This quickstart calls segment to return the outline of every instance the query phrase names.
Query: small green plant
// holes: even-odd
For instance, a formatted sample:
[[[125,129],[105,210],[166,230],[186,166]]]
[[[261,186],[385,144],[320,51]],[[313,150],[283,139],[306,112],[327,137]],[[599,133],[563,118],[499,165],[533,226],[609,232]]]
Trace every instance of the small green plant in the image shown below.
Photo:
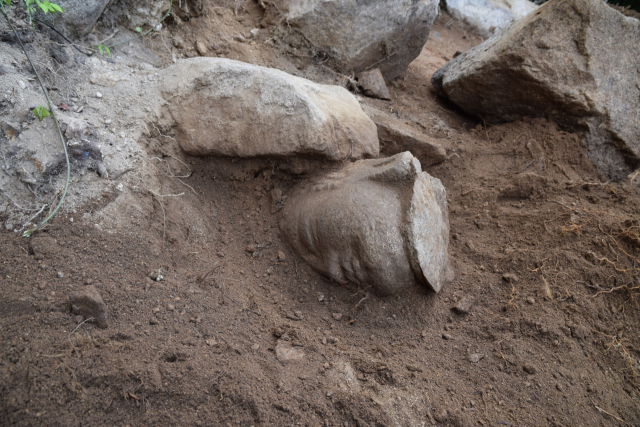
[[[100,55],[104,55],[105,52],[108,56],[111,56],[111,54],[109,49],[110,48],[101,44],[97,46]]]
[[[33,17],[35,14],[38,8],[42,10],[44,14],[51,13],[52,15],[52,21],[55,22],[55,15],[57,12],[62,13],[64,12],[62,8],[58,5],[50,2],[46,0],[24,0],[24,6],[26,11],[29,18],[29,23],[32,24]],[[10,1],[11,0],[5,0],[5,2]]]
[[[63,13],[64,11],[58,4],[52,3],[46,0],[24,0],[24,7],[28,17],[30,25],[34,24],[33,23],[33,18],[38,8],[42,10],[44,14],[51,13],[52,15],[52,21],[55,22],[55,14],[59,12],[59,13]],[[4,8],[5,4],[7,7],[11,6],[11,0],[1,0],[0,6],[4,12]]]
[[[43,106],[39,105],[32,110],[32,113],[41,121],[46,117],[50,116],[50,112],[45,108]]]

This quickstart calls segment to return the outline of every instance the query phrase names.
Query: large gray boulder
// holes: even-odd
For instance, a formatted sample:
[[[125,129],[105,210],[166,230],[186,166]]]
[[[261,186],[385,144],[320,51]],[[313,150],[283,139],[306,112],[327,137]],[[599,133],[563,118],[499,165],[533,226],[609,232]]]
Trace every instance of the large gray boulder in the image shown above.
[[[221,58],[193,58],[169,67],[160,74],[159,87],[179,131],[178,143],[185,152],[192,155],[215,155],[240,157],[308,155],[335,161],[378,156],[379,150],[376,126],[366,115],[353,95],[340,86],[321,85],[277,70]]]
[[[407,151],[388,158],[357,161],[336,172],[307,181],[294,189],[287,199],[280,223],[280,229],[285,239],[297,253],[315,269],[340,283],[350,281],[366,287],[370,286],[380,295],[390,295],[418,284],[424,284],[436,292],[453,277],[448,255],[449,227],[445,190],[440,181],[421,171],[420,162]]]
[[[443,2],[447,12],[454,18],[462,20],[475,29],[481,35],[487,37],[493,34],[497,30],[507,27],[515,21],[525,16],[529,13],[535,10],[538,6],[528,0],[447,0]]]
[[[346,0],[273,0],[278,8],[285,16],[288,23],[298,28],[307,39],[317,48],[323,50],[336,60],[341,71],[346,74],[357,73],[373,66],[379,68],[386,80],[392,80],[402,76],[411,61],[419,55],[427,39],[431,27],[438,12],[438,0],[368,0],[364,1]]]
[[[62,14],[58,13],[55,16],[55,25],[57,28],[62,27],[74,36],[84,36],[90,32],[104,11],[114,0],[56,0],[54,3],[58,4],[64,11]],[[45,17],[40,18],[49,22],[50,14]]]
[[[438,93],[445,96],[471,114],[481,116],[489,122],[507,122],[526,116],[548,116],[565,128],[587,130],[586,144],[589,156],[599,167],[602,174],[611,179],[622,179],[640,163],[640,21],[626,17],[599,0],[559,0],[546,3],[536,11],[446,64],[432,76],[432,82]]]

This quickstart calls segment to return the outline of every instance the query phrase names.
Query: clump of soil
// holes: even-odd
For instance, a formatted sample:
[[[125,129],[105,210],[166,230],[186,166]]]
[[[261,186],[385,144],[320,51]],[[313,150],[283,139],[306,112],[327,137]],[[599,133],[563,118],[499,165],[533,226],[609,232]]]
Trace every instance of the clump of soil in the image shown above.
[[[494,425],[639,425],[638,243],[639,180],[633,175],[619,183],[604,183],[583,151],[581,135],[566,133],[544,118],[488,127],[437,99],[430,85],[431,74],[455,54],[481,41],[441,14],[420,57],[413,62],[404,80],[390,84],[391,102],[362,98],[363,103],[388,111],[444,143],[449,159],[424,169],[442,181],[448,193],[452,259],[458,277],[437,295],[418,287],[393,298],[377,297],[366,286],[336,285],[314,272],[283,244],[277,225],[283,200],[300,178],[279,161],[185,157],[175,146],[173,129],[153,129],[137,143],[154,165],[143,174],[123,177],[120,189],[113,188],[80,209],[60,215],[30,243],[2,230],[0,274],[3,292],[0,298],[0,418],[5,425],[302,425],[351,426]],[[310,74],[323,68],[311,58],[292,57],[261,39],[253,44],[231,39],[237,30],[247,32],[261,23],[262,9],[246,1],[237,20],[229,5],[169,29],[188,46],[198,37],[223,46],[217,54]],[[71,315],[68,296],[90,285],[98,289],[107,307],[107,330]],[[151,49],[162,39],[147,40]],[[343,77],[326,72],[336,83]]]

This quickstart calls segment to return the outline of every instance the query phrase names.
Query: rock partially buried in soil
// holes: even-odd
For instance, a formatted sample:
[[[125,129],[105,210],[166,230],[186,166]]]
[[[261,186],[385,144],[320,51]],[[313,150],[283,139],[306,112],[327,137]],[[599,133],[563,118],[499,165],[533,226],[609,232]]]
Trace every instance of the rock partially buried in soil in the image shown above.
[[[625,178],[640,162],[640,81],[637,76],[640,65],[640,21],[624,16],[600,0],[564,0],[549,2],[486,41],[450,61],[433,75],[432,82],[438,93],[445,96],[471,114],[480,116],[489,122],[507,122],[526,116],[553,118],[564,128],[587,131],[586,143],[588,155],[598,166],[602,175],[615,180]]]
[[[476,29],[478,33],[485,37],[492,35],[495,31],[506,27],[535,10],[538,6],[528,0],[448,0],[444,3],[447,11],[453,18],[462,20]]]
[[[408,151],[388,158],[354,162],[340,170],[311,180],[298,186],[287,199],[280,223],[280,229],[285,239],[297,253],[315,269],[340,283],[350,281],[374,288],[379,294],[390,295],[421,283],[438,292],[444,284],[453,279],[448,256],[449,228],[445,189],[439,181],[421,170],[420,162]]]
[[[379,69],[376,68],[372,70],[361,72],[358,76],[358,83],[363,90],[365,95],[386,100],[390,100],[390,95],[383,77]]]
[[[355,97],[342,87],[322,85],[277,70],[221,58],[193,58],[169,67],[161,73],[159,86],[178,127],[178,141],[184,152],[193,155],[214,155],[239,157],[313,155],[333,161],[340,161],[350,158],[357,159],[377,156],[379,152],[376,126],[364,113]]]
[[[106,316],[106,307],[99,293],[95,287],[90,285],[86,287],[80,292],[74,293],[70,295],[71,312],[75,315],[82,315],[85,319],[94,318],[93,322],[97,324],[97,326],[104,329],[108,327],[107,317]]]
[[[401,120],[392,115],[370,107],[365,106],[364,111],[371,119],[376,124],[382,152],[387,155],[391,155],[405,151],[409,151],[420,160],[422,165],[427,166],[444,161],[447,155],[446,150],[437,139],[429,137],[416,129],[408,125]]]
[[[277,343],[275,349],[276,357],[282,362],[286,362],[300,360],[304,358],[305,354],[303,350],[299,348],[295,347],[289,342],[281,339]]]
[[[387,0],[365,1],[341,0],[273,0],[279,11],[284,13],[288,23],[297,28],[316,49],[326,52],[337,61],[338,68],[345,73],[359,72],[375,64],[389,82],[403,75],[410,62],[418,56],[427,40],[429,32],[438,12],[438,0]]]
[[[62,27],[68,31],[72,32],[76,36],[83,36],[87,34],[91,31],[105,9],[113,1],[109,0],[59,0],[50,3],[57,3],[65,12],[56,14],[55,18],[56,28]]]

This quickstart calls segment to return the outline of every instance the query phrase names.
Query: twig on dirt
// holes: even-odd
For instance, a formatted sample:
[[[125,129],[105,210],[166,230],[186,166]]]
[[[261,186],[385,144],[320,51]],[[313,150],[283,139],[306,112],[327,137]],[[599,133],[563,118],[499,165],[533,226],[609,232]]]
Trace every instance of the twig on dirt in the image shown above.
[[[122,176],[129,172],[134,171],[137,169],[133,167],[129,167],[131,168],[123,169],[125,170],[121,171],[109,178],[112,181],[114,181],[118,179]]]
[[[552,200],[552,202],[556,203],[566,208],[566,209],[573,210],[575,209],[571,208],[564,204],[556,200]]]
[[[17,232],[20,232],[26,228],[31,222],[33,220],[41,214],[48,205],[46,204],[44,204],[40,210],[25,222],[26,223],[22,225],[24,226]]]
[[[602,413],[606,414],[623,423],[627,425],[627,426],[631,426],[632,425],[628,423],[622,419],[601,408],[594,404],[594,407],[601,413]]]
[[[0,188],[0,192],[20,210],[31,211],[33,212],[39,210],[37,209],[25,208],[16,203],[2,188]]]
[[[464,196],[474,191],[482,189],[482,187],[478,187],[474,188],[470,190],[468,190],[462,193],[461,195]]]
[[[360,304],[367,299],[368,299],[369,295],[368,292],[364,297],[359,300],[357,304],[353,307],[352,312],[352,319],[346,324],[350,324],[356,321],[355,315],[356,311]]]
[[[104,39],[97,44],[99,45],[103,45],[104,43],[112,38],[118,33],[119,29],[117,27],[112,34]]]
[[[73,331],[68,334],[67,339],[69,342],[76,355],[76,369],[75,367],[76,371],[78,366],[79,360],[79,353],[77,349],[73,344],[71,340],[71,335],[77,331],[83,324],[89,321],[93,321],[95,319],[92,317],[86,319],[79,324],[77,326]],[[74,369],[73,374],[75,371]],[[74,376],[75,378],[75,373]]]

